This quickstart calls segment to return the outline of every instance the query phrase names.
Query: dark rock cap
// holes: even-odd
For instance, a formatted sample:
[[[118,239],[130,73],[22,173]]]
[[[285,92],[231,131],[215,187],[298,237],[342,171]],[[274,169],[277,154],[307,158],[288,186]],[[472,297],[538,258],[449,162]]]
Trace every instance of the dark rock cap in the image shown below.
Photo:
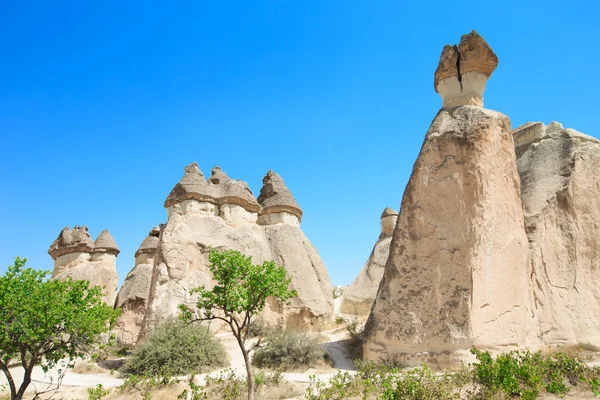
[[[258,201],[262,208],[260,213],[264,214],[281,212],[283,211],[288,212],[296,216],[301,220],[302,216],[302,211],[299,207],[295,199],[285,184],[280,175],[270,170],[269,170],[263,179],[263,186],[261,189]]]
[[[94,252],[104,252],[113,254],[118,255],[120,251],[114,239],[108,230],[103,230],[96,239],[94,248]]]
[[[389,207],[386,207],[381,215],[380,219],[381,218],[383,218],[391,216],[396,216],[400,215],[393,209]]]
[[[236,204],[241,206],[247,210],[253,212],[258,212],[260,207],[251,191],[245,182],[231,179],[222,171],[220,167],[215,166],[212,171],[212,175],[207,182],[196,162],[186,166],[184,175],[171,191],[166,200],[164,206],[169,207],[185,200],[192,199],[209,202],[219,205],[224,204]]]
[[[154,253],[158,247],[159,243],[159,237],[160,229],[158,226],[152,228],[149,232],[148,236],[145,238],[138,249],[135,254],[136,257],[141,254],[150,253]]]
[[[54,259],[66,254],[77,252],[92,252],[94,247],[94,243],[88,232],[88,228],[85,226],[75,226],[72,230],[68,227],[63,228],[59,235],[52,244],[47,253]]]
[[[458,45],[447,45],[443,48],[438,65],[434,75],[434,88],[438,93],[438,85],[441,80],[454,76],[460,81],[463,74],[474,71],[483,74],[489,78],[498,65],[498,58],[489,45],[474,29],[471,33],[463,35]]]

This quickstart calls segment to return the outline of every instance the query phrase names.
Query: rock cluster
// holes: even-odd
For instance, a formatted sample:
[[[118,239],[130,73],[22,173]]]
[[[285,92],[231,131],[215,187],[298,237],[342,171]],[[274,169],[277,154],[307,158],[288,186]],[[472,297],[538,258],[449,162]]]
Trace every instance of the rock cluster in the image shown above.
[[[213,284],[208,266],[208,255],[211,249],[231,249],[240,251],[252,258],[255,263],[272,260],[286,268],[298,295],[289,305],[271,301],[260,318],[270,324],[314,326],[329,323],[333,316],[333,306],[332,291],[327,271],[317,252],[299,227],[302,211],[279,175],[270,170],[265,177],[259,200],[255,198],[245,182],[231,179],[218,167],[213,168],[211,176],[206,180],[197,164],[193,163],[184,169],[184,175],[168,196],[165,203],[168,213],[168,221],[162,228],[154,256],[147,306],[141,326],[140,338],[159,322],[178,313],[178,304],[195,304],[195,297],[188,294],[192,288],[203,285],[209,287]],[[128,299],[128,294],[118,298]]]
[[[341,313],[357,315],[368,315],[371,310],[372,304],[376,296],[378,288],[384,272],[384,268],[388,258],[390,245],[394,228],[399,214],[394,210],[388,207],[384,209],[381,218],[381,232],[370,256],[353,283],[348,287],[343,296],[342,303],[340,309]]]
[[[98,285],[103,287],[103,300],[108,304],[114,304],[118,282],[116,267],[116,257],[120,252],[111,234],[106,230],[102,231],[94,243],[86,226],[76,226],[72,229],[65,227],[47,251],[54,260],[54,268],[52,277],[56,279],[65,279],[69,277],[75,280],[88,280],[92,286]]]
[[[443,102],[443,107],[447,108],[465,105],[471,105],[483,107],[483,94],[487,81],[498,64],[498,58],[484,39],[476,31],[462,36],[459,45],[447,45],[443,48],[439,63],[434,76],[434,89],[441,95]]]
[[[364,354],[366,358],[399,362],[408,365],[427,363],[443,366],[465,358],[471,346],[494,351],[585,342],[600,344],[600,289],[598,282],[600,255],[600,141],[553,122],[548,127],[541,123],[528,123],[511,132],[509,119],[504,114],[481,108],[485,82],[497,64],[497,58],[484,40],[474,32],[463,37],[459,45],[445,47],[435,77],[435,85],[445,102],[430,126],[402,200],[401,213],[395,228],[383,277],[365,329]]]

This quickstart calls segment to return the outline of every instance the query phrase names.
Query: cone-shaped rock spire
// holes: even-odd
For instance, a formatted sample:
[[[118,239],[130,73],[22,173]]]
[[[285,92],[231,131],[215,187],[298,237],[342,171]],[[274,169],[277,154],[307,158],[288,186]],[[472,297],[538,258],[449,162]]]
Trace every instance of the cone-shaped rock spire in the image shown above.
[[[103,230],[97,238],[95,242],[94,252],[104,252],[113,254],[118,255],[120,251],[113,237],[108,230]]]
[[[295,199],[285,184],[280,175],[270,170],[269,170],[263,179],[263,186],[261,189],[258,199],[259,204],[262,205],[261,214],[284,212],[288,212],[296,216],[297,216],[300,221],[302,217],[302,212]]]

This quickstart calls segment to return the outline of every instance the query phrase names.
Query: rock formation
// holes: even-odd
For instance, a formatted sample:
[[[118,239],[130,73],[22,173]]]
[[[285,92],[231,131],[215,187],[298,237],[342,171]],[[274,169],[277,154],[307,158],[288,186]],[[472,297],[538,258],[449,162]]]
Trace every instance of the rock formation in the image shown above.
[[[189,290],[200,285],[210,287],[212,283],[208,265],[208,255],[211,249],[234,249],[252,257],[254,263],[260,263],[271,259],[284,266],[292,280],[291,286],[298,291],[298,297],[292,300],[290,307],[271,301],[261,317],[268,323],[312,325],[329,322],[333,315],[333,303],[330,283],[326,269],[317,252],[298,227],[302,213],[295,200],[279,176],[271,171],[265,176],[259,204],[245,182],[231,179],[218,167],[213,168],[211,176],[207,181],[197,164],[193,163],[185,168],[183,177],[167,197],[165,203],[168,213],[168,221],[162,228],[155,258],[150,288],[148,309],[145,316],[141,336],[163,319],[177,314],[179,304],[194,304],[195,298],[189,295]]]
[[[379,237],[368,260],[360,272],[356,279],[346,290],[342,300],[341,309],[341,313],[360,315],[368,315],[375,297],[384,272],[384,268],[388,258],[391,239],[398,217],[398,213],[387,206],[381,216],[381,232]]]
[[[120,343],[128,345],[134,345],[139,335],[147,308],[155,255],[159,241],[159,227],[154,227],[143,241],[135,254],[135,266],[127,276],[119,292],[115,306],[122,309],[122,314],[117,323],[115,329],[117,333],[117,339]]]
[[[483,107],[483,94],[487,81],[498,64],[498,58],[484,39],[476,31],[462,36],[459,45],[446,45],[443,49],[438,66],[435,72],[434,81],[434,89],[441,95],[444,108],[454,107],[464,105],[471,105]]]
[[[120,252],[111,234],[106,230],[102,231],[94,243],[90,237],[87,226],[76,226],[71,230],[68,226],[63,229],[48,251],[54,262],[53,279],[64,279],[69,277],[75,280],[88,280],[92,286],[99,285],[103,287],[103,300],[108,304],[114,304],[118,282],[116,267],[116,257]]]
[[[449,48],[443,52],[435,78],[436,87],[444,99],[444,107],[457,106],[440,110],[430,126],[402,200],[401,213],[394,231],[384,275],[365,330],[364,356],[369,359],[387,359],[409,365],[417,365],[426,362],[437,365],[445,365],[463,357],[472,346],[494,350],[504,350],[515,346],[528,347],[537,345],[537,333],[529,281],[528,245],[520,196],[520,185],[509,118],[498,112],[481,108],[483,91],[475,82],[485,82],[497,61],[491,49],[475,32],[463,37],[458,47],[458,69],[447,77],[441,72],[448,71]],[[453,92],[444,87],[446,79],[454,80],[461,91]]]
[[[522,200],[525,213],[525,226],[529,240],[532,272],[532,289],[534,294],[536,311],[540,321],[540,337],[545,344],[574,344],[588,341],[600,346],[600,209],[600,141],[571,129],[565,129],[556,121],[547,126],[541,123],[530,123],[513,130],[518,168],[521,179]]]

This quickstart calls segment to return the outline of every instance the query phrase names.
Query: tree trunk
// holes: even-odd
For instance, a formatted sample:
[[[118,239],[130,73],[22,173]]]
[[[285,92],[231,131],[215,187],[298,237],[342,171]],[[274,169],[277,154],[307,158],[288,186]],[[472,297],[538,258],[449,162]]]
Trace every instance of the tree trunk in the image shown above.
[[[243,354],[244,360],[246,365],[248,385],[248,400],[254,400],[255,396],[255,389],[254,378],[251,366],[248,352],[241,341],[238,341]]]
[[[25,369],[25,373],[24,376],[23,381],[18,391],[12,400],[22,400],[23,397],[27,388],[31,382],[31,369],[27,368],[29,369]],[[33,368],[33,361],[32,363],[31,362]]]
[[[17,399],[16,398],[16,387],[14,381],[10,372],[8,368],[8,361],[5,365],[5,363],[0,361],[0,368],[3,372],[8,382],[10,390],[11,396],[11,400]]]

